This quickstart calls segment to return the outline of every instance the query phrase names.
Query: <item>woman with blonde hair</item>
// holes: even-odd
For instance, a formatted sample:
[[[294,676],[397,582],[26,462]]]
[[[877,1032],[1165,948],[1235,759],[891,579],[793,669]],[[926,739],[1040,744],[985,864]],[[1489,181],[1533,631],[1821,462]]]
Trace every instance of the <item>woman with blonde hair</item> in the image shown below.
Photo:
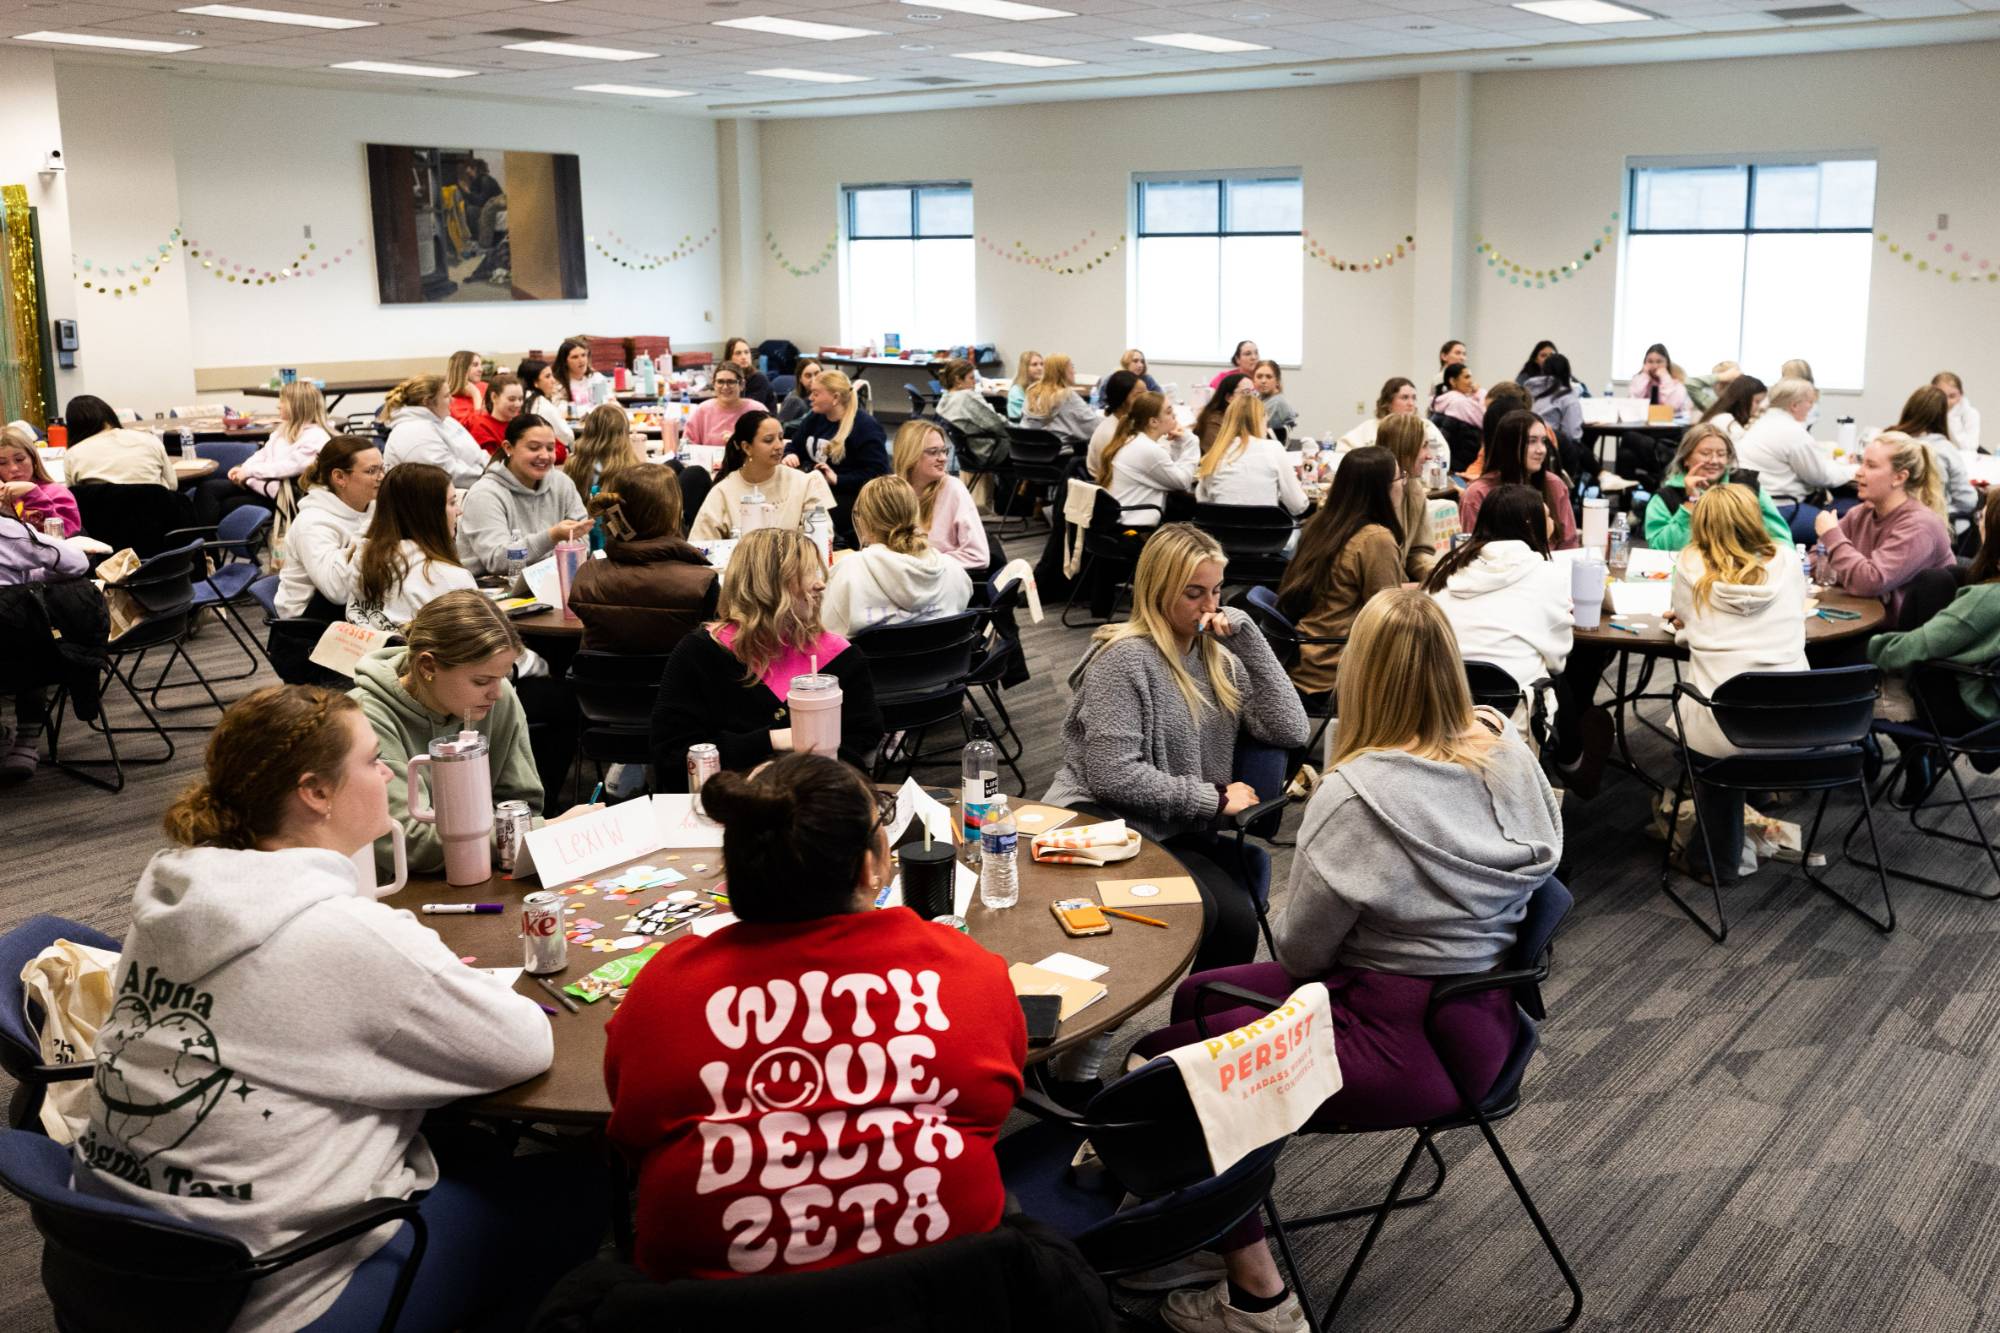
[[[1196,436],[1180,427],[1178,416],[1162,394],[1140,390],[1129,397],[1118,427],[1102,452],[1094,479],[1120,506],[1137,511],[1121,521],[1134,528],[1158,526],[1163,519],[1169,495],[1193,492],[1200,455]]]
[[[807,675],[832,675],[842,693],[839,758],[869,772],[884,731],[867,662],[843,636],[824,628],[820,604],[826,585],[825,565],[815,544],[795,529],[766,527],[742,535],[730,559],[718,601],[716,620],[683,638],[669,657],[651,720],[652,761],[656,791],[686,791],[686,753],[691,744],[715,744],[723,769],[747,773],[772,756],[795,749],[789,698],[794,680]]]
[[[1940,371],[1930,381],[1931,385],[1940,389],[1946,396],[1948,410],[1949,436],[1958,448],[1968,453],[1980,453],[1980,413],[1966,398],[1962,378],[1952,371]]]
[[[1815,519],[1815,530],[1824,549],[1821,561],[1841,590],[1855,595],[1879,597],[1886,605],[1890,628],[1909,629],[1916,625],[1901,622],[1906,588],[1919,574],[1932,569],[1951,570],[1955,564],[1946,517],[1940,471],[1930,448],[1897,431],[1884,431],[1867,443],[1854,481],[1860,503],[1838,519],[1824,510]]]
[[[377,490],[374,512],[364,539],[349,557],[352,568],[351,594],[345,616],[350,622],[399,634],[425,605],[451,591],[476,589],[476,578],[459,563],[455,538],[461,511],[457,492],[444,470],[424,463],[410,463],[386,473]]]
[[[1309,801],[1298,835],[1289,899],[1275,928],[1275,960],[1190,976],[1174,994],[1171,1026],[1141,1039],[1134,1053],[1147,1058],[1200,1039],[1194,1020],[1202,983],[1222,981],[1278,998],[1313,980],[1328,986],[1343,1086],[1315,1112],[1312,1124],[1389,1127],[1424,1123],[1462,1110],[1456,1082],[1478,1097],[1497,1079],[1515,1042],[1518,1008],[1504,989],[1449,1002],[1439,1013],[1435,1047],[1425,1024],[1433,990],[1442,980],[1504,965],[1534,892],[1554,872],[1564,845],[1558,800],[1520,736],[1498,712],[1474,707],[1450,624],[1429,596],[1418,590],[1394,590],[1373,600],[1354,623],[1339,687],[1340,729],[1325,779]],[[1187,1265],[1191,1280],[1227,1279],[1170,1293],[1160,1316],[1173,1329],[1302,1329],[1301,1297],[1288,1291],[1254,1213],[1218,1243],[1221,1260]],[[1219,1008],[1211,1002],[1204,1013],[1210,1032],[1223,1032],[1267,1016],[1263,1008]]]
[[[1390,452],[1405,479],[1399,515],[1402,522],[1401,548],[1404,571],[1409,581],[1422,583],[1438,560],[1430,496],[1421,480],[1428,451],[1427,423],[1412,415],[1398,414],[1384,419],[1376,436],[1377,446]]]
[[[1017,368],[1007,395],[1006,416],[1010,421],[1019,422],[1025,409],[1025,400],[1028,389],[1041,380],[1045,372],[1045,359],[1039,351],[1028,350],[1022,352],[1017,360]]]
[[[216,523],[221,516],[245,505],[276,502],[287,484],[304,474],[321,448],[334,434],[320,390],[308,380],[283,386],[278,395],[279,424],[257,452],[222,476],[205,478],[195,489],[196,517],[204,524]]]
[[[485,409],[486,386],[483,381],[484,363],[480,354],[462,349],[452,354],[448,361],[444,377],[446,391],[450,399],[450,411],[453,418],[469,429],[475,416]]]
[[[820,614],[827,629],[839,635],[919,618],[956,614],[966,608],[973,590],[965,568],[933,547],[925,533],[916,492],[899,476],[875,478],[864,486],[856,500],[853,517],[860,549],[838,558],[828,576]]]
[[[1148,360],[1144,352],[1137,348],[1128,348],[1120,355],[1119,368],[1133,374],[1145,390],[1157,393],[1161,391],[1161,386],[1150,373]]]
[[[426,463],[443,469],[457,486],[467,487],[477,480],[489,461],[483,448],[450,414],[450,399],[443,376],[427,374],[408,378],[393,388],[385,398],[379,416],[391,425],[384,449],[385,464],[392,470],[405,463]]]
[[[1023,428],[1051,431],[1066,443],[1079,448],[1085,446],[1101,420],[1102,414],[1090,405],[1076,389],[1072,361],[1067,355],[1057,354],[1046,357],[1043,375],[1027,392],[1020,423]]]
[[[1717,486],[1734,483],[1756,494],[1766,529],[1775,541],[1790,544],[1790,526],[1761,488],[1757,473],[1739,468],[1735,447],[1727,429],[1716,421],[1704,421],[1687,429],[1667,469],[1666,481],[1648,503],[1644,516],[1646,545],[1655,550],[1676,551],[1687,545],[1694,508],[1705,493]]]
[[[586,499],[593,494],[603,476],[646,461],[645,452],[631,425],[630,417],[620,404],[606,403],[591,410],[581,423],[563,471],[577,493]]]
[[[45,466],[32,428],[23,423],[10,423],[0,428],[0,508],[39,530],[51,516],[62,520],[64,536],[76,536],[81,530],[80,514],[73,493],[64,485],[54,481]]]
[[[1216,435],[1204,451],[1197,468],[1196,498],[1199,502],[1240,506],[1279,507],[1295,517],[1311,506],[1285,447],[1268,436],[1263,402],[1253,393],[1231,399]]]
[[[951,444],[934,423],[915,418],[898,429],[892,453],[893,474],[908,483],[916,495],[920,521],[935,549],[967,570],[983,573],[991,561],[988,539],[974,501],[964,483],[949,473]]]
[[[1749,671],[1806,671],[1804,622],[1807,586],[1793,548],[1769,534],[1757,496],[1745,486],[1725,484],[1712,488],[1694,509],[1688,545],[1676,556],[1671,592],[1671,621],[1676,625],[1676,642],[1689,650],[1688,683],[1708,696],[1734,676]],[[1743,794],[1697,784],[1693,796],[1710,845],[1716,852],[1715,877],[1725,884],[1736,879],[1743,834]],[[1684,701],[1677,710],[1690,753],[1700,762],[1737,753],[1703,706]],[[1683,863],[1701,878],[1706,869],[1688,856]]]
[[[794,428],[786,459],[789,466],[813,468],[823,477],[839,505],[847,508],[866,481],[891,473],[886,434],[879,421],[861,407],[850,378],[839,371],[822,371],[810,394],[813,412]],[[836,524],[846,536],[844,515],[836,515]]]

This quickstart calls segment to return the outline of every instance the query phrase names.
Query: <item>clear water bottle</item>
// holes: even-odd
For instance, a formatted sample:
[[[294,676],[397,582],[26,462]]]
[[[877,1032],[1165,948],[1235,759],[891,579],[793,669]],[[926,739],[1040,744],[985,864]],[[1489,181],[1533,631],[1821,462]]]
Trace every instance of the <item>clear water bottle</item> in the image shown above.
[[[1803,543],[1795,543],[1796,553],[1800,561],[1803,575],[1807,583],[1811,584],[1813,577],[1813,562],[1811,550]]]
[[[654,394],[654,364],[649,355],[642,351],[635,359],[633,369],[638,382],[640,396],[651,398]]]
[[[197,458],[195,434],[188,426],[182,425],[178,433],[180,458],[185,461],[192,461]]]
[[[972,738],[964,747],[962,753],[961,830],[967,861],[975,864],[979,861],[981,830],[988,808],[999,793],[998,754],[985,720],[976,718],[972,724]]]
[[[1821,542],[1814,545],[1812,553],[1812,582],[1820,586],[1832,586],[1838,582],[1831,567],[1825,543]]]
[[[979,894],[982,903],[988,910],[1001,910],[1015,906],[1019,897],[1016,824],[1004,793],[997,793],[987,810],[981,828],[981,850]]]
[[[750,532],[769,526],[775,507],[768,502],[760,487],[753,484],[739,501],[736,532],[732,535],[740,538]]]
[[[1630,539],[1630,521],[1628,513],[1620,512],[1613,518],[1610,529],[1607,565],[1610,578],[1615,581],[1623,579],[1628,563]]]
[[[830,566],[833,540],[833,526],[829,515],[822,509],[816,506],[807,511],[804,521],[805,533],[818,549],[823,562]]]
[[[528,562],[528,550],[526,540],[518,531],[510,532],[506,554],[506,569],[511,586],[518,583]]]

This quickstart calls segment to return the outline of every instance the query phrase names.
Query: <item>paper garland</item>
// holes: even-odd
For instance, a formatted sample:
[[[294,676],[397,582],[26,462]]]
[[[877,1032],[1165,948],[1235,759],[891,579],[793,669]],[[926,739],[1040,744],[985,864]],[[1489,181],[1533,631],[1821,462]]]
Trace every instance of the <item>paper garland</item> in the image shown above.
[[[771,231],[767,230],[765,238],[766,246],[774,261],[794,278],[817,275],[832,261],[838,246],[838,233],[837,228],[829,237],[815,261],[805,266],[797,265],[787,259]]]
[[[1085,237],[1068,246],[1045,255],[1028,250],[1023,242],[1017,240],[1011,249],[1004,248],[984,235],[978,237],[979,244],[992,253],[1011,262],[1061,276],[1078,276],[1103,266],[1126,245],[1127,236],[1121,232],[1115,243],[1088,259],[1079,259],[1097,235],[1096,229],[1090,229]]]
[[[73,256],[73,279],[79,282],[83,290],[120,297],[129,293],[136,294],[142,286],[150,286],[152,277],[158,275],[174,254],[174,243],[180,239],[182,229],[175,227],[168,234],[165,241],[151,248],[151,252],[125,265],[121,265]],[[107,278],[124,279],[128,277],[138,280],[134,282],[109,282]],[[83,280],[86,273],[91,274],[91,281]]]
[[[1398,259],[1406,257],[1416,246],[1413,236],[1408,235],[1390,251],[1386,251],[1369,259],[1357,261],[1339,259],[1302,227],[1302,249],[1312,258],[1338,271],[1347,272],[1367,272],[1380,270],[1393,265]]]
[[[1892,240],[1886,233],[1876,233],[1876,242],[1886,246],[1892,255],[1899,255],[1904,263],[1913,264],[1916,271],[1932,273],[1953,283],[1964,281],[1978,282],[1983,278],[1988,284],[2000,284],[2000,271],[1995,270],[1995,260],[1988,258],[1977,259],[1968,251],[1952,242],[1943,242],[1942,249],[1948,260],[1917,259],[1910,245]],[[1938,243],[1938,233],[1929,232],[1926,239],[1933,244]]]
[[[235,262],[210,250],[205,257],[201,242],[182,236],[181,243],[191,259],[199,259],[203,269],[211,272],[216,279],[248,286],[262,287],[295,278],[311,278],[353,256],[358,242],[345,248],[343,253],[326,258],[318,257],[317,242],[309,242],[306,249],[288,263],[275,270]]]
[[[1543,288],[1578,274],[1586,264],[1602,251],[1606,242],[1615,237],[1619,213],[1615,211],[1609,214],[1610,222],[1601,229],[1601,235],[1593,239],[1574,261],[1551,268],[1531,268],[1508,257],[1482,238],[1477,241],[1475,252],[1484,256],[1486,265],[1493,270],[1495,276],[1506,278],[1510,284],[1524,287]]]
[[[603,256],[622,267],[636,271],[654,271],[688,257],[704,248],[719,235],[719,227],[713,227],[698,239],[691,234],[684,235],[676,246],[665,254],[653,254],[642,249],[621,237],[614,231],[607,230],[606,235],[614,244],[637,257],[631,258],[609,249],[594,236],[588,237],[589,243]]]

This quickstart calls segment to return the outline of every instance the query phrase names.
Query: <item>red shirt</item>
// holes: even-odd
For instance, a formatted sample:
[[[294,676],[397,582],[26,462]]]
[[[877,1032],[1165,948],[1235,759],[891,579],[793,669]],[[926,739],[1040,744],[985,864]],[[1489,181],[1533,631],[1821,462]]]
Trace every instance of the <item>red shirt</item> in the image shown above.
[[[641,972],[609,1026],[605,1071],[613,1106],[608,1135],[639,1167],[636,1263],[656,1281],[824,1269],[994,1228],[1003,1216],[1004,1192],[994,1151],[998,1130],[1021,1091],[1026,1029],[1002,960],[960,934],[897,908],[786,924],[737,923],[705,939],[686,938],[663,949]]]
[[[506,424],[484,411],[475,411],[468,420],[463,423],[476,442],[490,455],[497,455],[505,439]],[[563,464],[567,458],[566,446],[558,435],[556,440],[555,459],[557,466]]]

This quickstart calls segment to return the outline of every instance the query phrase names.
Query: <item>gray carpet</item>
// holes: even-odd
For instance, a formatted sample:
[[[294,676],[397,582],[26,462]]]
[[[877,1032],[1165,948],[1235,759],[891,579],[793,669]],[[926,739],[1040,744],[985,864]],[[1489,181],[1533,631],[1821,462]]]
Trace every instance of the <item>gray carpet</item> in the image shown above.
[[[1886,939],[1812,890],[1793,867],[1771,866],[1728,896],[1735,926],[1726,945],[1712,946],[1657,890],[1659,845],[1646,837],[1644,789],[1617,778],[1592,802],[1568,808],[1569,875],[1579,906],[1557,947],[1544,1046],[1527,1079],[1524,1106],[1499,1132],[1586,1287],[1586,1328],[1946,1330],[1993,1326],[2000,1303],[2000,907],[1926,890],[1900,889],[1897,931]],[[1500,1172],[1473,1134],[1445,1140],[1451,1178],[1438,1201],[1392,1219],[1347,1307],[1344,1327],[1409,1330],[1526,1329],[1551,1324],[1566,1306],[1561,1286]],[[122,935],[132,882],[160,840],[159,813],[198,763],[202,736],[188,734],[174,763],[136,770],[124,794],[113,798],[45,768],[27,787],[0,793],[0,821],[12,836],[0,876],[0,925],[51,909]],[[1406,1144],[1393,1136],[1298,1142],[1284,1160],[1279,1204],[1296,1213],[1380,1197]],[[1034,678],[1007,697],[1029,751],[1023,765],[1035,796],[1053,775],[1068,675],[1088,634],[1058,628],[1055,608],[1024,635]],[[52,1327],[35,1275],[40,1247],[21,1207],[0,1198],[0,1328],[29,1333]],[[1880,821],[1891,862],[1993,888],[1978,854],[1912,836],[1904,820]],[[1327,1300],[1361,1229],[1348,1223],[1298,1237],[1315,1301]],[[1873,882],[1835,860],[1831,876],[1872,900]],[[196,647],[203,661],[227,662],[228,641],[210,630]],[[1644,736],[1638,756],[1655,773],[1668,769],[1667,748]],[[212,721],[213,711],[186,710],[177,721]],[[1835,804],[1840,831],[1856,808]],[[1290,858],[1279,853],[1280,898]]]

